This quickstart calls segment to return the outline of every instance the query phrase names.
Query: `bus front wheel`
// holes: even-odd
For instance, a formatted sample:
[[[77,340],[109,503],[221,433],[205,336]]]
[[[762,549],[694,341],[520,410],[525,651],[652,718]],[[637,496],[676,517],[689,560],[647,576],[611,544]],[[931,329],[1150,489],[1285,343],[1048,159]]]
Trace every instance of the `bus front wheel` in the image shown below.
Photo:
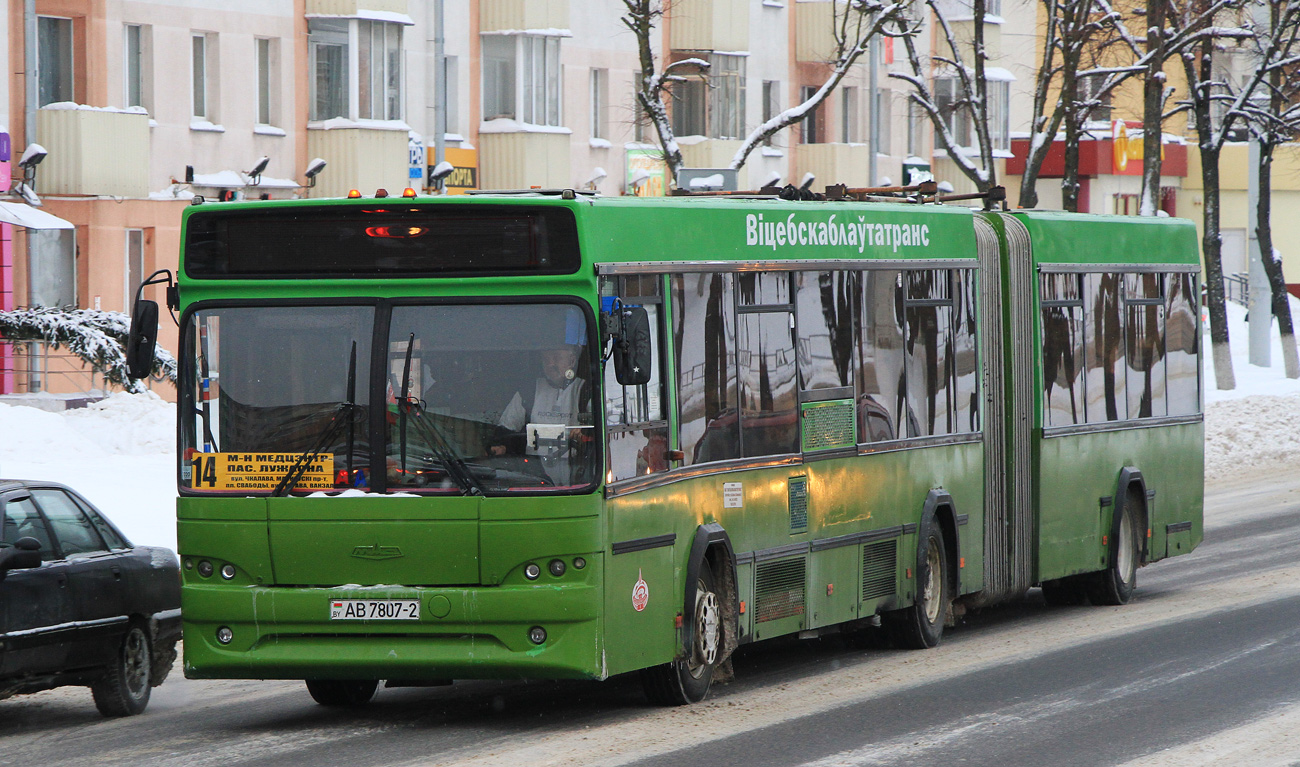
[[[378,684],[378,680],[306,680],[306,685],[311,696],[319,704],[331,707],[355,707],[367,704],[374,697]]]
[[[939,644],[952,598],[949,564],[943,532],[933,516],[921,524],[916,568],[917,594],[913,605],[889,615],[891,633],[896,644],[901,647],[913,649],[929,649]]]
[[[668,663],[642,670],[641,677],[644,690],[650,701],[658,705],[675,706],[699,702],[707,695],[715,672],[722,659],[723,649],[723,631],[722,596],[718,593],[711,567],[707,561],[701,569],[696,589],[692,648],[687,656]]]

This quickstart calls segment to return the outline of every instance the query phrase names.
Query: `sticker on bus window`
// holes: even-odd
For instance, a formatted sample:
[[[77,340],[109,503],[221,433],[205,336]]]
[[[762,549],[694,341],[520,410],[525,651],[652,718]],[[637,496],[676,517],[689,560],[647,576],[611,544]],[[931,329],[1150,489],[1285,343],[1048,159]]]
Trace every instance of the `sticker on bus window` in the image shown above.
[[[638,612],[643,611],[647,605],[649,596],[648,589],[648,585],[644,579],[639,569],[637,579],[632,592],[632,601],[634,609]]]
[[[191,470],[191,487],[198,490],[230,490],[265,491],[273,490],[300,458],[300,453],[219,453],[193,453],[189,463]],[[304,474],[295,486],[295,490],[329,490],[334,488],[334,456],[330,453],[315,454],[306,466]]]
[[[743,508],[743,483],[735,482],[723,484],[723,508]]]

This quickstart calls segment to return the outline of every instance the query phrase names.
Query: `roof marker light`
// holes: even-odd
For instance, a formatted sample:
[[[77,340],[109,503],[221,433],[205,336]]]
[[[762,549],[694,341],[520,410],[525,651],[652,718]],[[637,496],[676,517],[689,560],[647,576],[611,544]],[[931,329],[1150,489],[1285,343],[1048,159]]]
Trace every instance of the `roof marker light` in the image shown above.
[[[349,199],[360,198],[361,194],[359,190],[355,189],[351,189],[348,193],[347,196]]]
[[[410,187],[406,187],[401,195],[405,198],[412,198],[416,197],[416,191]]]
[[[385,198],[389,196],[387,190],[383,188],[377,188],[375,195],[376,198]]]

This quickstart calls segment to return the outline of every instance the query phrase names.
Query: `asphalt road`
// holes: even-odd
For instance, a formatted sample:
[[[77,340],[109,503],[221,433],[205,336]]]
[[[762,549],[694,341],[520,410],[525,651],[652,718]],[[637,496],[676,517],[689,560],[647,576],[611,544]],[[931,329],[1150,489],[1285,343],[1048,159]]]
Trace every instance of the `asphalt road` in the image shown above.
[[[0,701],[0,763],[201,765],[375,765],[408,764],[541,765],[553,764],[740,765],[1078,765],[1299,764],[1300,714],[1300,477],[1271,477],[1266,482],[1211,488],[1207,498],[1207,540],[1195,553],[1141,570],[1137,598],[1125,608],[1047,608],[1035,590],[1023,601],[968,616],[935,651],[858,650],[833,637],[805,641],[785,640],[743,648],[735,660],[736,682],[718,687],[703,705],[662,710],[646,705],[635,676],[598,683],[465,682],[442,688],[382,689],[370,708],[336,712],[314,705],[301,683],[189,681],[176,674],[158,689],[146,715],[123,720],[102,720],[84,689],[68,689]]]

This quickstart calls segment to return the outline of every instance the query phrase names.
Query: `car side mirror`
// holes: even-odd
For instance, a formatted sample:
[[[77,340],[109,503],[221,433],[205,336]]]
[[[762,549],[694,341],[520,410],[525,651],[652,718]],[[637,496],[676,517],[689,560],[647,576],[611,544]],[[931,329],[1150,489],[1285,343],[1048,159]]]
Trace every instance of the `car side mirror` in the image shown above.
[[[41,563],[40,544],[37,539],[30,537],[22,537],[10,548],[0,549],[0,573],[15,569],[29,569],[39,567]]]
[[[131,379],[140,380],[150,375],[153,367],[158,329],[159,308],[157,302],[145,299],[138,299],[134,306],[126,350],[126,363],[128,375]]]
[[[617,382],[621,385],[628,386],[644,385],[651,380],[652,359],[651,329],[648,314],[644,307],[636,306],[619,306],[616,311],[614,343],[612,354]]]

